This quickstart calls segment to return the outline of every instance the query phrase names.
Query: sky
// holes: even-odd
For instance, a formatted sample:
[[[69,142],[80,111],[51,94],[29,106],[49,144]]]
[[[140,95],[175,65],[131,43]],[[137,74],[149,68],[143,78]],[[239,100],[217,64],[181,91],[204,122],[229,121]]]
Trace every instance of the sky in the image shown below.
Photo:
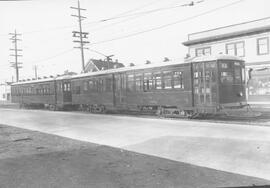
[[[81,14],[88,18],[82,21],[82,27],[84,32],[89,32],[89,39],[90,44],[87,47],[91,50],[85,50],[85,59],[86,63],[90,58],[100,59],[104,59],[105,57],[93,51],[97,51],[107,55],[114,55],[113,59],[116,59],[127,66],[132,62],[136,65],[143,64],[148,60],[152,62],[161,62],[166,56],[170,59],[182,61],[189,49],[181,44],[187,40],[187,34],[229,25],[258,19],[270,16],[269,10],[270,4],[270,0],[205,0],[192,6],[179,6],[192,2],[187,0],[82,0],[80,2],[82,8],[87,9]],[[23,63],[23,67],[20,71],[20,79],[35,78],[34,66],[37,66],[38,77],[60,74],[67,70],[79,73],[82,69],[81,62],[81,55],[79,49],[72,48],[79,45],[73,42],[72,31],[79,29],[78,20],[70,15],[78,13],[69,7],[77,7],[77,0],[39,0],[17,1],[0,1],[0,83],[7,81],[15,80],[15,72],[14,68],[10,67],[10,62],[14,61],[14,57],[10,56],[14,44],[9,40],[10,36],[7,34],[15,32],[23,34],[19,37],[23,40],[18,42],[18,48],[24,50],[20,53],[24,56],[19,58],[19,62]]]

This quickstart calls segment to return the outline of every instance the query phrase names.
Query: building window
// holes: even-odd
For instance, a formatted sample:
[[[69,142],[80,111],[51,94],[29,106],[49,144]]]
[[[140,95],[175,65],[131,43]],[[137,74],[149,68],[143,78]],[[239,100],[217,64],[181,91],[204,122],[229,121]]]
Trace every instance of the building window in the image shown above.
[[[197,57],[205,55],[211,55],[211,48],[210,47],[206,47],[204,48],[200,48],[196,49],[196,55]]]
[[[245,55],[244,44],[244,42],[238,42],[234,43],[226,44],[226,54],[231,55],[242,57],[246,56]]]
[[[257,54],[260,55],[264,55],[269,53],[269,38],[267,37],[263,38],[261,38],[257,39]]]

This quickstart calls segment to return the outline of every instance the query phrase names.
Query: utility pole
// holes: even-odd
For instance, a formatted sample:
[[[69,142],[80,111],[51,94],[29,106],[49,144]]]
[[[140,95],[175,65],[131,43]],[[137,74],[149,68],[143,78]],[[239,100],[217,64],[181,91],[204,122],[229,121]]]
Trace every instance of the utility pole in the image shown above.
[[[34,65],[33,70],[34,68],[35,76],[36,81],[38,77],[37,70],[37,65]]]
[[[15,62],[9,62],[11,63],[11,67],[13,67],[16,71],[16,82],[20,81],[19,80],[19,69],[22,68],[21,64],[23,63],[19,62],[18,61],[18,57],[19,57],[23,56],[17,53],[23,50],[22,49],[18,49],[17,45],[17,41],[21,41],[21,39],[18,39],[18,36],[21,36],[21,34],[18,34],[15,29],[15,32],[13,33],[9,33],[9,35],[11,35],[10,41],[11,40],[13,44],[14,42],[14,49],[10,49],[13,53],[13,51],[15,52],[10,55],[10,56],[14,56],[15,58]]]
[[[77,18],[78,18],[79,26],[79,31],[72,31],[73,35],[73,37],[78,38],[79,38],[79,40],[75,40],[72,42],[78,43],[81,45],[78,47],[73,47],[75,48],[79,48],[81,50],[82,68],[82,72],[85,72],[85,66],[84,53],[84,49],[88,49],[83,46],[88,43],[90,43],[84,39],[88,39],[88,36],[86,36],[90,33],[86,32],[83,32],[82,28],[82,24],[81,22],[87,17],[82,16],[81,13],[82,9],[83,11],[87,10],[82,8],[80,6],[80,1],[78,0],[78,6],[76,7],[71,7],[69,8],[74,9],[78,11],[78,15],[70,15]]]
[[[110,69],[110,61],[113,59],[111,57],[115,56],[113,55],[108,55],[110,56],[106,56],[107,65],[107,69]]]

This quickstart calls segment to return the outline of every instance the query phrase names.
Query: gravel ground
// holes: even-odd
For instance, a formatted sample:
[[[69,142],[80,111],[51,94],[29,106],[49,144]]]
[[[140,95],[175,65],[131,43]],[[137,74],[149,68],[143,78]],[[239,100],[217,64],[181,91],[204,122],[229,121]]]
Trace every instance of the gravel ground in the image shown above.
[[[74,140],[52,135],[17,128],[4,125],[0,125],[0,187],[3,188],[47,188],[51,187],[55,188],[62,187],[69,188],[74,187],[115,188],[150,187],[156,188],[197,187],[231,187],[240,186],[263,185],[270,184],[270,181],[211,169],[174,161],[146,155],[115,148],[84,142]]]

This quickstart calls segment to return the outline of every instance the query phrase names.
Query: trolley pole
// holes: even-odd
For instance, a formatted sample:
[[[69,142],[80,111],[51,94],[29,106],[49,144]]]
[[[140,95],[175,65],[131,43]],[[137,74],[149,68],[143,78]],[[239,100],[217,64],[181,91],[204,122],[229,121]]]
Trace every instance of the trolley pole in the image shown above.
[[[74,9],[78,11],[78,14],[76,15],[70,15],[78,18],[79,26],[79,31],[72,31],[73,35],[73,37],[78,38],[79,38],[79,40],[75,40],[72,42],[79,43],[80,46],[78,47],[73,47],[75,48],[79,48],[81,51],[82,69],[82,72],[85,72],[85,64],[84,53],[84,49],[88,49],[83,46],[88,43],[90,43],[84,39],[88,39],[87,35],[90,33],[86,32],[83,32],[82,27],[82,21],[87,18],[81,15],[81,11],[85,10],[87,10],[80,7],[80,1],[78,0],[78,4],[77,7],[71,7],[69,8]]]
[[[20,81],[19,80],[19,69],[22,68],[21,64],[23,63],[19,62],[18,61],[18,57],[19,57],[23,56],[19,54],[18,55],[19,51],[22,51],[22,49],[18,49],[17,45],[17,41],[21,41],[21,39],[18,39],[18,36],[21,36],[21,34],[18,34],[15,29],[15,32],[13,33],[9,33],[9,35],[11,35],[10,41],[11,40],[13,44],[14,42],[14,49],[10,49],[10,50],[15,52],[10,55],[10,56],[14,56],[15,58],[15,62],[10,62],[11,64],[11,68],[12,66],[15,70],[16,72],[16,82]]]

